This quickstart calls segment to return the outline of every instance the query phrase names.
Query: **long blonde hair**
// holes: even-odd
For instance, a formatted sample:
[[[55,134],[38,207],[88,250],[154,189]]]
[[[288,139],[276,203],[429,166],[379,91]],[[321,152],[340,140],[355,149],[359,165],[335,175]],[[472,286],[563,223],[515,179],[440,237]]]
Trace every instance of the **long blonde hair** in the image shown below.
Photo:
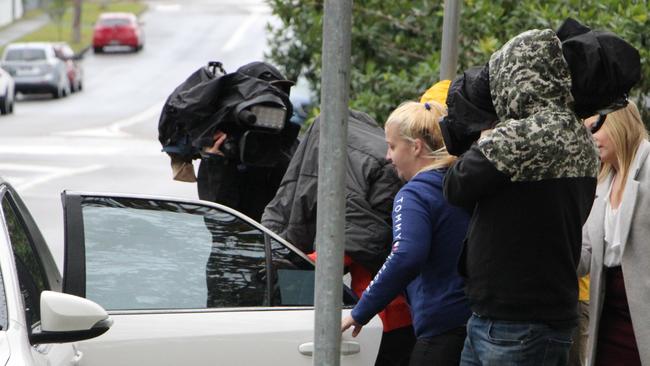
[[[622,181],[625,182],[627,178],[631,164],[634,160],[636,152],[642,141],[648,139],[648,134],[636,105],[630,101],[626,107],[608,114],[605,122],[602,128],[608,135],[613,144],[619,169],[618,174],[622,174]],[[603,163],[598,177],[598,181],[602,181],[611,173],[616,171],[611,163]]]
[[[448,153],[444,144],[439,124],[439,120],[447,114],[445,106],[435,101],[430,101],[426,103],[420,103],[412,101],[408,101],[399,105],[389,116],[385,124],[385,128],[392,125],[398,126],[399,136],[410,142],[420,139],[427,151],[426,158],[430,159],[433,161],[419,172],[435,169],[449,167],[457,158]]]

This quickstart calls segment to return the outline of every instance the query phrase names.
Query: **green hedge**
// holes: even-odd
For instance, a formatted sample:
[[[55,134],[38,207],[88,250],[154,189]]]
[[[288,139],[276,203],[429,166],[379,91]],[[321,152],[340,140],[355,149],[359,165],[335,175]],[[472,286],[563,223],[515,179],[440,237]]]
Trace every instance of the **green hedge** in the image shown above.
[[[381,123],[385,120],[391,110],[404,100],[415,100],[434,82],[438,80],[444,0],[354,0],[353,7],[351,93],[351,105],[369,113]],[[464,0],[461,9],[458,73],[471,66],[484,64],[492,53],[509,39],[525,30],[536,28],[556,29],[566,17],[573,17],[593,28],[613,31],[635,46],[641,52],[643,80],[632,92],[638,102],[641,95],[650,96],[650,7],[647,0],[549,0],[545,1],[517,0]],[[320,90],[321,42],[323,0],[268,0],[274,14],[280,18],[282,24],[276,27],[269,26],[271,50],[267,57],[287,71],[288,76],[295,79],[300,74],[306,76],[314,90]],[[645,123],[650,124],[650,104],[643,109]]]

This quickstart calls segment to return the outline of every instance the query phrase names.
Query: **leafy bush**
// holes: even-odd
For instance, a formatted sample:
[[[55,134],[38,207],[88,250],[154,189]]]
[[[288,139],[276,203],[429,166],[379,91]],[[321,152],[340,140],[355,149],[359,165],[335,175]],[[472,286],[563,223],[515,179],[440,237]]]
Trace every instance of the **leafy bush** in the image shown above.
[[[351,106],[369,113],[381,124],[392,110],[404,100],[416,100],[433,83],[438,81],[443,11],[443,0],[355,0],[353,4],[352,59],[350,102]],[[528,29],[541,28],[557,29],[564,19],[572,17],[595,29],[614,31],[636,47],[641,54],[642,81],[631,91],[644,116],[644,121],[650,125],[650,54],[650,7],[647,0],[549,0],[544,2],[528,0],[464,0],[461,9],[458,73],[471,66],[481,65],[489,60],[489,56],[510,38]],[[289,78],[295,79],[300,75],[304,75],[318,94],[320,88],[323,0],[268,0],[273,12],[282,22],[277,26],[269,26],[271,50],[267,57],[285,69]]]

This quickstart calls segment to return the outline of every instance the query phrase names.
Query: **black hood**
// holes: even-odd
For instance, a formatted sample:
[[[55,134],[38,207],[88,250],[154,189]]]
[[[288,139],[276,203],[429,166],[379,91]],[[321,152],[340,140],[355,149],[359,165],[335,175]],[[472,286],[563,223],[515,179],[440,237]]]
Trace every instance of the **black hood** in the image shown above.
[[[490,92],[489,65],[487,64],[481,67],[470,68],[452,82],[448,92],[446,103],[448,107],[448,115],[444,117],[440,124],[442,134],[448,152],[453,155],[459,156],[470,147],[472,143],[478,139],[481,131],[493,127],[498,119],[492,101]]]
[[[617,35],[606,31],[595,31],[573,19],[567,18],[556,33],[558,37],[562,42],[562,52],[569,66],[572,82],[571,92],[575,100],[575,110],[579,117],[584,118],[594,115],[600,110],[606,109],[614,104],[621,105],[621,100],[625,100],[630,90],[640,79],[640,56],[636,49]]]

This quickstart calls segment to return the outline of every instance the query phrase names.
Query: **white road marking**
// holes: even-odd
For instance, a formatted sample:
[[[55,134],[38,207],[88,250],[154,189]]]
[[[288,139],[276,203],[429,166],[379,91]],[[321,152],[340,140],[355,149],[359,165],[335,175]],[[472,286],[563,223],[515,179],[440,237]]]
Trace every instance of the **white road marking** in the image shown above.
[[[0,163],[0,171],[9,171],[32,172],[46,172],[50,173],[62,171],[60,167],[55,167],[51,166],[30,164],[29,165],[23,164]]]
[[[7,182],[11,183],[12,185],[13,186],[21,184],[27,180],[26,178],[15,176],[7,175],[1,172],[0,172],[3,179],[4,180]]]
[[[114,131],[109,128],[111,127],[99,127],[101,128],[88,129],[84,129],[54,133],[53,135],[62,136],[87,137],[117,138],[129,138],[130,134],[119,131]]]
[[[14,145],[0,145],[0,154],[14,154],[34,156],[60,155],[75,156],[81,155],[104,156],[109,156],[116,155],[124,150],[124,148],[103,146],[82,146],[60,145],[22,145],[18,146]]]
[[[223,52],[228,52],[233,50],[236,46],[240,45],[241,40],[248,28],[252,25],[259,19],[260,15],[259,9],[254,12],[248,16],[244,22],[240,24],[240,25],[236,30],[230,37],[222,49]]]
[[[109,127],[109,129],[119,131],[123,128],[129,127],[140,123],[145,122],[155,116],[159,116],[163,106],[164,102],[162,101],[151,106],[145,110],[135,115],[128,118],[123,119],[113,123]]]
[[[8,182],[12,183],[15,188],[22,193],[27,190],[37,185],[45,183],[57,179],[69,176],[81,174],[99,170],[105,167],[103,166],[105,165],[96,164],[87,166],[79,168],[51,167],[45,167],[47,173],[39,176],[33,179],[19,179],[13,178]],[[24,165],[20,168],[16,169],[16,164],[0,164],[0,171],[9,170],[18,170],[22,169],[23,171],[30,170],[29,166]],[[37,172],[39,168],[45,168],[42,166],[34,166],[30,169]]]
[[[137,114],[112,123],[106,127],[75,130],[56,133],[53,135],[66,136],[102,137],[111,137],[126,138],[131,136],[131,135],[121,130],[123,129],[138,124],[149,121],[154,117],[157,119],[162,109],[164,102],[160,102],[151,106],[145,110]]]

